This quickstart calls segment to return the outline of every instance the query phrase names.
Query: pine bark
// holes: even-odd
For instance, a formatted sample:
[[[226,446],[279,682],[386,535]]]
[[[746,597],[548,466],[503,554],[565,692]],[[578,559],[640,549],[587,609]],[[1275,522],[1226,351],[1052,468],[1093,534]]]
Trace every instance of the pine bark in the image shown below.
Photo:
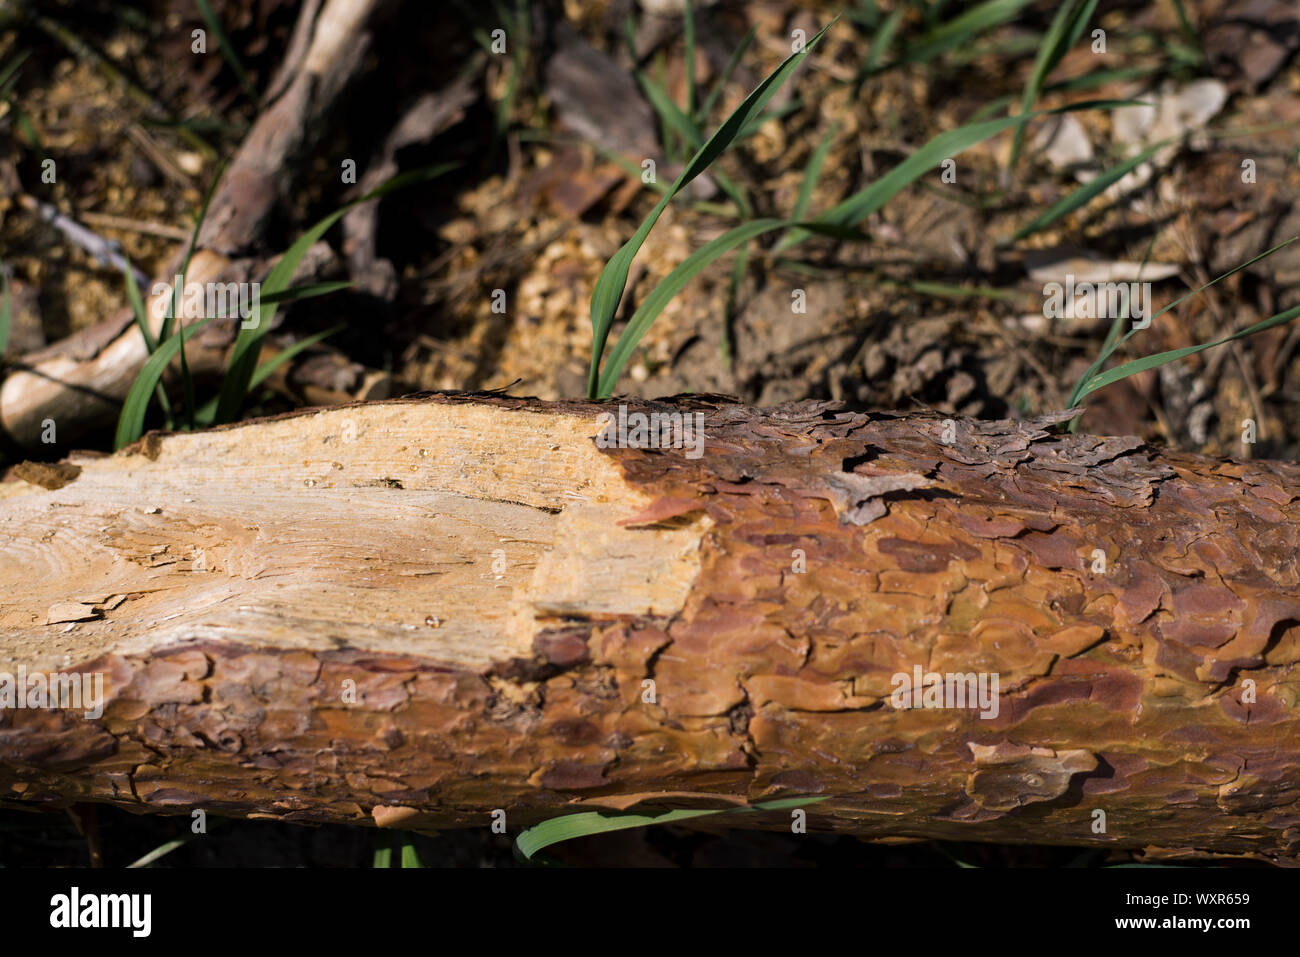
[[[0,672],[102,674],[104,711],[11,707],[0,710],[0,804],[108,802],[140,811],[361,823],[415,829],[489,825],[500,808],[511,831],[571,810],[727,807],[805,796],[808,827],[888,840],[931,838],[1136,848],[1167,857],[1214,854],[1294,861],[1300,850],[1300,466],[1279,462],[1223,460],[1151,448],[1135,438],[1058,434],[1060,415],[1013,423],[860,412],[813,401],[760,410],[715,397],[628,403],[623,447],[595,438],[618,405],[445,394],[314,410],[195,434],[151,435],[120,454],[14,467],[0,487]],[[680,429],[681,448],[649,448],[634,413],[682,414],[702,423],[702,446]],[[996,679],[996,697],[979,707],[924,691],[930,674]],[[789,810],[705,820],[788,829]],[[921,694],[902,693],[919,671]]]

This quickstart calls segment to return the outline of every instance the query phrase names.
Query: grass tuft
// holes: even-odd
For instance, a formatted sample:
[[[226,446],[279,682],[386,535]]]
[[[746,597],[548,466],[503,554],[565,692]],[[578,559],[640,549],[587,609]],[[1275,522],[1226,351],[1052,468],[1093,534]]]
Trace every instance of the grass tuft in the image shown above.
[[[598,812],[583,812],[554,818],[521,832],[516,839],[516,847],[524,858],[530,860],[540,851],[559,842],[597,834],[661,824],[673,823],[705,816],[789,809],[807,806],[825,800],[825,796],[782,799],[744,807],[698,810],[687,809],[664,812],[656,815],[628,814],[609,815]]]

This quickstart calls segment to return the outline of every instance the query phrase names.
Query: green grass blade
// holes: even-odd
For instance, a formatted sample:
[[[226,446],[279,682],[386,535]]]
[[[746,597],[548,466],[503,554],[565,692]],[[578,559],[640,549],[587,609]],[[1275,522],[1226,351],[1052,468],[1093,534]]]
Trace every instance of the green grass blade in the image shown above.
[[[226,162],[222,161],[211,180],[199,213],[196,219],[179,273],[179,283],[172,291],[172,307],[169,313],[164,319],[158,339],[159,343],[165,342],[171,336],[172,324],[178,317],[184,290],[185,278],[197,244],[198,237],[212,198],[226,166]]]
[[[322,332],[311,335],[285,348],[258,366],[250,380],[249,387],[250,392],[258,387],[278,368],[308,348],[343,329],[344,325],[340,324]],[[218,398],[215,396],[197,411],[195,416],[196,424],[202,426],[210,426],[215,420]]]
[[[970,123],[937,135],[879,179],[816,218],[816,223],[846,226],[856,225],[881,208],[904,188],[927,172],[937,167],[945,160],[987,139],[1036,116],[1087,109],[1110,108],[1121,105],[1129,105],[1129,101],[1099,100],[1082,102],[1051,110]],[[809,234],[805,229],[794,229],[775,246],[775,252],[780,252],[806,239]]]
[[[216,421],[222,423],[234,421],[245,399],[256,364],[260,343],[269,330],[277,308],[274,298],[287,289],[294,273],[308,249],[351,209],[402,187],[434,178],[454,168],[456,164],[441,164],[396,176],[365,195],[325,217],[301,235],[290,247],[271,270],[259,291],[259,301],[250,326],[240,329],[231,355],[230,364],[219,393]],[[263,296],[272,298],[269,308],[264,310],[260,301]]]
[[[965,126],[936,137],[880,180],[825,214],[812,224],[772,219],[757,220],[734,228],[693,253],[657,285],[640,305],[616,342],[603,369],[598,371],[596,364],[606,341],[600,340],[600,351],[593,350],[594,387],[589,381],[589,395],[594,398],[607,396],[611,394],[636,347],[665,306],[692,278],[723,255],[764,233],[779,228],[791,229],[778,245],[777,250],[815,231],[834,233],[847,229],[879,208],[901,189],[924,172],[937,166],[948,156],[1026,120],[1024,116],[1004,118]],[[1111,104],[1109,100],[1098,103],[1080,104],[1056,112]],[[1063,215],[1069,202],[1082,202],[1079,196],[1072,196],[1054,214]],[[807,206],[808,197],[801,192],[799,207]],[[660,211],[672,193],[659,203]],[[809,166],[819,165],[814,156]]]
[[[1003,245],[1013,244],[1036,232],[1040,231],[1058,219],[1084,206],[1114,183],[1121,179],[1139,165],[1147,160],[1168,141],[1162,141],[1137,154],[1128,160],[1102,173],[1064,197],[1050,208],[1019,229]]]
[[[876,28],[879,24],[882,14],[875,0],[856,0],[855,4],[847,10],[844,14],[849,21],[870,30]],[[907,4],[899,4],[902,8],[907,9]]]
[[[150,867],[157,861],[175,850],[188,844],[200,835],[191,833],[166,842],[156,847],[133,862],[126,865],[126,869],[142,869]],[[219,826],[220,821],[210,821],[207,825],[209,831]]]
[[[794,113],[804,108],[803,102],[796,100],[770,112],[755,116],[737,135],[735,142],[739,143],[757,134],[765,123]]]
[[[631,814],[614,816],[606,816],[594,811],[567,815],[544,822],[520,833],[516,840],[516,846],[526,859],[531,859],[538,851],[559,842],[592,835],[659,824],[665,824],[720,813],[724,810],[675,810],[652,816]]]
[[[915,45],[909,48],[899,62],[904,63],[925,62],[971,40],[976,36],[1012,19],[1033,0],[987,0],[959,16],[932,30]]]
[[[392,868],[392,853],[393,835],[389,832],[381,832],[375,835],[375,848],[372,860],[372,868]]]
[[[667,158],[671,162],[677,162],[682,150],[688,148],[686,139],[674,130],[668,120],[667,114],[656,111],[658,117],[660,121],[660,134]],[[667,83],[667,68],[665,55],[662,50],[655,54],[654,61],[655,72],[658,79],[658,86],[662,89],[666,89]],[[648,75],[644,70],[637,74],[640,79],[649,80]]]
[[[696,54],[694,10],[692,0],[685,0],[684,7],[685,83],[685,107],[684,112],[687,117],[692,117],[694,113],[695,93],[695,76]]]
[[[598,388],[600,363],[618,305],[624,292],[631,263],[671,199],[702,172],[733,143],[736,137],[763,109],[774,94],[836,21],[832,21],[807,43],[804,48],[789,57],[756,87],[698,151],[674,183],[669,193],[662,197],[634,234],[611,258],[602,271],[593,289],[590,310],[593,333],[593,345],[588,385],[588,394],[594,397]]]
[[[1022,120],[1017,117],[1005,117],[964,126],[939,134],[917,150],[887,173],[865,188],[816,218],[820,223],[848,225],[859,223],[881,208],[904,188],[925,173],[937,167],[945,160],[962,151],[1014,126]],[[806,230],[795,229],[776,245],[777,253],[796,244],[809,236]]]
[[[1069,406],[1074,407],[1089,390],[1085,391],[1086,385],[1095,379],[1098,371],[1114,352],[1135,335],[1141,329],[1131,329],[1118,339],[1109,337],[1098,358],[1076,385],[1071,394]],[[1154,313],[1151,318],[1152,323],[1163,314],[1215,284],[1267,257],[1296,241],[1300,235],[1283,242],[1243,263],[1176,299]]]
[[[1042,93],[1065,93],[1086,91],[1110,84],[1143,77],[1159,71],[1161,67],[1157,65],[1149,65],[1096,71],[1056,82],[1043,87]],[[1012,96],[1002,96],[988,101],[971,115],[970,122],[990,118],[1017,99]]]
[[[1098,356],[1076,383],[1067,402],[1067,409],[1078,407],[1083,386],[1094,377],[1104,365],[1107,359],[1119,345],[1120,333],[1128,317],[1124,314],[1127,310],[1115,317],[1109,330],[1101,351]],[[1072,418],[1067,427],[1067,431],[1076,432],[1083,413]]]
[[[495,138],[492,149],[493,155],[507,133],[524,74],[530,41],[528,11],[524,0],[517,0],[510,24],[511,32],[516,38],[512,46],[511,63],[511,71],[507,81],[507,87],[497,107],[495,121]]]
[[[518,4],[513,16],[505,14],[502,18],[512,39],[509,46],[512,51],[510,71],[505,91],[495,106],[494,112],[492,153],[494,154],[508,129],[520,85],[520,80],[525,66],[528,40],[526,35],[520,36],[527,28],[527,21],[520,18]],[[496,56],[492,52],[493,41],[486,30],[477,27],[471,34],[485,55]],[[502,12],[500,6],[493,5],[499,16]]]
[[[156,351],[157,344],[149,327],[146,307],[130,260],[124,256],[124,272],[127,295],[137,327],[139,328],[149,353]]]
[[[821,172],[840,127],[838,123],[831,126],[813,151],[805,168],[798,196],[790,218],[794,220],[804,219]]]
[[[414,845],[408,841],[403,843],[401,849],[400,868],[423,868],[424,866]]]
[[[293,287],[273,293],[259,295],[259,301],[263,303],[279,303],[295,301],[329,294],[344,289],[352,288],[357,284],[353,281],[330,281],[321,283]]]
[[[664,128],[672,131],[693,149],[698,149],[702,138],[700,131],[688,117],[672,100],[666,91],[643,71],[638,71],[637,78],[647,99],[659,117]]]
[[[731,371],[735,351],[734,333],[737,303],[741,286],[748,267],[750,246],[744,243],[740,248],[733,264],[725,307],[721,343],[721,354],[724,370]]]
[[[175,850],[189,843],[195,835],[189,835],[163,843],[130,864],[126,865],[127,869],[141,869],[149,867],[152,863]]]
[[[900,3],[890,13],[872,38],[870,50],[855,80],[855,99],[867,79],[878,71],[884,54],[892,45],[894,36],[907,10],[906,5]]]
[[[178,326],[183,325],[180,317],[187,273],[196,247],[199,234],[226,164],[224,159],[214,174],[195,222],[187,249],[177,277],[177,283],[172,292],[172,308],[164,319],[158,339],[159,345],[168,340],[172,333],[173,320]],[[195,406],[193,383],[184,349],[184,337],[180,341],[180,357],[184,407],[189,425],[192,429]]]
[[[796,221],[769,218],[755,220],[736,227],[709,242],[688,256],[648,294],[631,318],[612,349],[598,380],[598,391],[595,397],[602,398],[610,395],[635,348],[663,309],[686,284],[709,265],[738,246],[767,232],[799,225],[811,230],[842,238],[846,235],[846,228],[815,223],[800,224]]]
[[[786,220],[768,218],[755,220],[736,227],[709,242],[688,256],[657,285],[641,303],[618,338],[599,376],[597,398],[607,397],[612,391],[637,345],[663,309],[682,288],[703,269],[734,248],[759,235],[788,224]]]
[[[214,320],[210,317],[182,328],[168,340],[159,344],[157,349],[144,364],[131,387],[123,406],[119,419],[115,437],[115,448],[119,449],[139,438],[143,431],[144,422],[150,399],[167,365],[177,354],[183,342]]]
[[[1005,61],[1019,58],[1026,54],[1036,54],[1042,43],[1042,36],[1038,34],[1013,34],[996,36],[986,39],[972,38],[971,42],[960,45],[946,54],[948,61],[958,67],[964,67],[983,59],[996,59]]]
[[[700,108],[698,115],[701,122],[705,120],[716,104],[726,85],[730,80],[741,59],[756,37],[756,27],[751,27],[737,48],[732,54],[723,70],[711,88],[709,93]]]
[[[747,195],[740,186],[730,179],[731,178],[719,168],[714,170],[711,174],[718,186],[735,204],[741,218],[747,219],[753,215],[752,205]]]
[[[530,859],[538,852],[554,844],[567,840],[597,834],[667,823],[714,815],[797,808],[823,801],[825,797],[809,797],[776,800],[746,807],[698,810],[685,809],[669,811],[654,815],[629,814],[607,815],[596,812],[584,812],[567,815],[546,821],[522,832],[516,838],[516,846],[525,859]]]
[[[1076,397],[1083,384],[1089,380],[1103,367],[1106,360],[1118,346],[1118,340],[1124,325],[1129,319],[1127,304],[1114,318],[1098,357],[1076,383],[1071,392],[1070,407],[1075,407],[1077,403]],[[1142,274],[1150,260],[1158,234],[1153,233],[1142,260],[1137,274],[1140,282]],[[1083,414],[1079,414],[1072,418],[1066,427],[1068,432],[1076,433]]]
[[[44,146],[28,113],[19,106],[16,101],[9,100],[10,105],[15,111],[20,129],[24,135],[29,145],[39,151],[44,153]]]
[[[124,272],[128,300],[131,306],[134,320],[141,333],[149,354],[153,354],[157,348],[157,342],[150,331],[146,307],[135,274],[133,265],[128,258],[124,256]],[[160,383],[155,390],[155,394],[166,418],[169,429],[174,427],[173,413],[165,390]]]
[[[518,136],[521,142],[582,143],[590,147],[604,159],[623,169],[631,178],[640,179],[643,172],[641,167],[615,151],[598,144],[572,138],[542,134],[521,132]],[[748,217],[748,201],[741,190],[717,169],[713,174],[720,187],[740,210],[742,217]],[[693,201],[690,208],[713,215],[734,216],[738,210],[718,202]],[[671,192],[671,184],[657,180],[643,185],[663,196]]]
[[[933,28],[935,24],[939,22],[945,9],[952,0],[910,0],[911,5],[922,10],[925,23],[928,28]]]
[[[703,133],[693,120],[674,103],[663,87],[656,83],[643,72],[638,72],[637,77],[647,98],[660,118],[663,128],[676,133],[681,142],[691,150],[698,150],[703,142]],[[720,168],[709,171],[719,187],[736,204],[739,215],[745,219],[752,215],[752,207],[745,193]],[[660,191],[666,193],[672,189],[666,186]]]
[[[881,208],[908,184],[954,155],[1018,124],[1021,120],[1016,117],[1005,117],[974,124],[968,124],[937,135],[886,174],[866,188],[845,200],[817,219],[822,222],[847,224],[860,222]]]
[[[1213,279],[1194,290],[1185,294],[1167,305],[1153,314],[1152,319],[1157,318],[1183,302],[1219,282],[1284,248],[1300,239],[1299,235],[1277,245]]]
[[[974,123],[983,121],[993,117],[1011,105],[1016,98],[1008,95],[996,98],[987,102],[972,114],[968,122]]]
[[[1068,36],[1064,41],[1062,53],[1058,61],[1077,43],[1092,18],[1098,4],[1098,0],[1087,0],[1087,4],[1074,19]]]
[[[1072,35],[1078,36],[1074,31],[1081,14],[1090,16],[1097,0],[1091,0],[1080,9],[1077,0],[1067,0],[1058,9],[1040,46],[1021,100],[1021,114],[1029,114],[1037,101],[1046,78],[1056,67],[1067,50],[1067,43]],[[1014,171],[1022,151],[1025,126],[1021,125],[1015,130],[1007,169],[1008,173]]]
[[[207,0],[195,0],[203,18],[216,38],[223,56],[245,93],[254,104],[260,104],[260,99],[238,56],[236,51],[218,18]]]
[[[1162,352],[1124,363],[1095,376],[1083,387],[1080,398],[1112,383],[1136,374],[1218,346],[1235,340],[1242,339],[1290,321],[1300,315],[1299,305],[1213,342]]]
[[[1109,84],[1140,78],[1158,72],[1160,67],[1156,65],[1147,65],[1094,71],[1075,77],[1053,83],[1044,88],[1044,92],[1052,93],[1063,92],[1076,92],[1092,89]]]
[[[1200,37],[1196,29],[1191,23],[1182,0],[1172,0],[1174,5],[1181,29],[1188,48],[1195,57],[1192,63],[1197,66],[1204,61],[1205,57]]]
[[[647,98],[659,116],[665,129],[675,132],[691,151],[699,149],[703,140],[702,131],[686,113],[680,110],[663,88],[642,72],[636,75]],[[752,216],[752,207],[743,190],[719,168],[709,171],[719,187],[736,204],[739,215],[743,218]],[[672,187],[665,187],[661,192],[669,191]]]
[[[919,293],[939,297],[970,298],[981,298],[1015,302],[1024,298],[1021,294],[1003,289],[981,286],[968,287],[939,282],[911,281],[903,284],[908,288]]]
[[[31,50],[24,50],[11,60],[0,72],[0,97],[7,96],[11,88],[15,85],[21,66],[30,55]]]
[[[1071,390],[1070,406],[1074,407],[1077,403],[1075,398],[1082,386],[1098,372],[1115,349],[1124,324],[1129,320],[1128,311],[1125,307],[1113,320],[1098,357]],[[1139,281],[1151,257],[1158,234],[1153,234],[1144,254],[1138,274]],[[1066,430],[1072,433],[1076,432],[1082,416],[1078,414],[1069,423]]]

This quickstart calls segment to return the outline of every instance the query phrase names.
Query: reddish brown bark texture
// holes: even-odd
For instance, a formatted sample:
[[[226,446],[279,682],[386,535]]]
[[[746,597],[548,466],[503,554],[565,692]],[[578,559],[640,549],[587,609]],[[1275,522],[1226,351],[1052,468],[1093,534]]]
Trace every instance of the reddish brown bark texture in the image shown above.
[[[409,827],[488,826],[492,809],[506,809],[510,830],[577,807],[718,806],[808,794],[809,827],[871,836],[1075,844],[1294,859],[1300,849],[1300,566],[1300,468],[1289,463],[1224,461],[1148,448],[1136,439],[1051,434],[1049,419],[1031,423],[956,421],[946,437],[943,418],[848,412],[826,403],[801,403],[763,411],[705,398],[683,408],[705,411],[706,451],[698,460],[674,450],[610,449],[630,483],[651,492],[656,504],[631,522],[666,522],[705,511],[715,523],[703,538],[701,571],[681,612],[661,620],[578,620],[538,636],[534,656],[481,669],[347,648],[318,654],[205,643],[98,661],[113,693],[100,722],[58,712],[16,711],[0,716],[0,793],[21,802],[108,801],[138,810],[184,811]],[[925,671],[998,674],[1001,694],[996,719],[969,709],[895,709],[892,677]],[[425,400],[573,411],[577,406],[491,398],[437,397]],[[736,816],[735,824],[788,827],[786,813]],[[338,690],[347,678],[358,683],[357,704],[340,704]]]

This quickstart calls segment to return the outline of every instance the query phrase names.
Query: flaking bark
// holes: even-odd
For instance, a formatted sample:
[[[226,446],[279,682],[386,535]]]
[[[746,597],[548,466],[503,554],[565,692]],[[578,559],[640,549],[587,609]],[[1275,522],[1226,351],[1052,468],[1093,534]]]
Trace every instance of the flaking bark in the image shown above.
[[[113,457],[18,469],[0,488],[0,667],[104,673],[107,698],[102,718],[49,708],[0,711],[0,792],[6,804],[105,801],[142,811],[367,823],[416,829],[489,825],[493,809],[505,809],[510,831],[569,810],[730,806],[807,794],[809,827],[870,837],[1056,843],[1294,860],[1300,848],[1300,566],[1300,468],[1289,463],[1228,461],[1149,448],[1137,439],[1053,434],[1054,418],[1000,423],[852,411],[814,401],[761,410],[707,397],[631,409],[705,413],[705,454],[693,459],[679,449],[596,448],[598,405],[454,394],[305,412],[192,435],[152,436]],[[997,675],[996,718],[972,708],[898,708],[890,694],[919,665],[924,673]],[[726,818],[739,826],[789,827],[786,813]]]

